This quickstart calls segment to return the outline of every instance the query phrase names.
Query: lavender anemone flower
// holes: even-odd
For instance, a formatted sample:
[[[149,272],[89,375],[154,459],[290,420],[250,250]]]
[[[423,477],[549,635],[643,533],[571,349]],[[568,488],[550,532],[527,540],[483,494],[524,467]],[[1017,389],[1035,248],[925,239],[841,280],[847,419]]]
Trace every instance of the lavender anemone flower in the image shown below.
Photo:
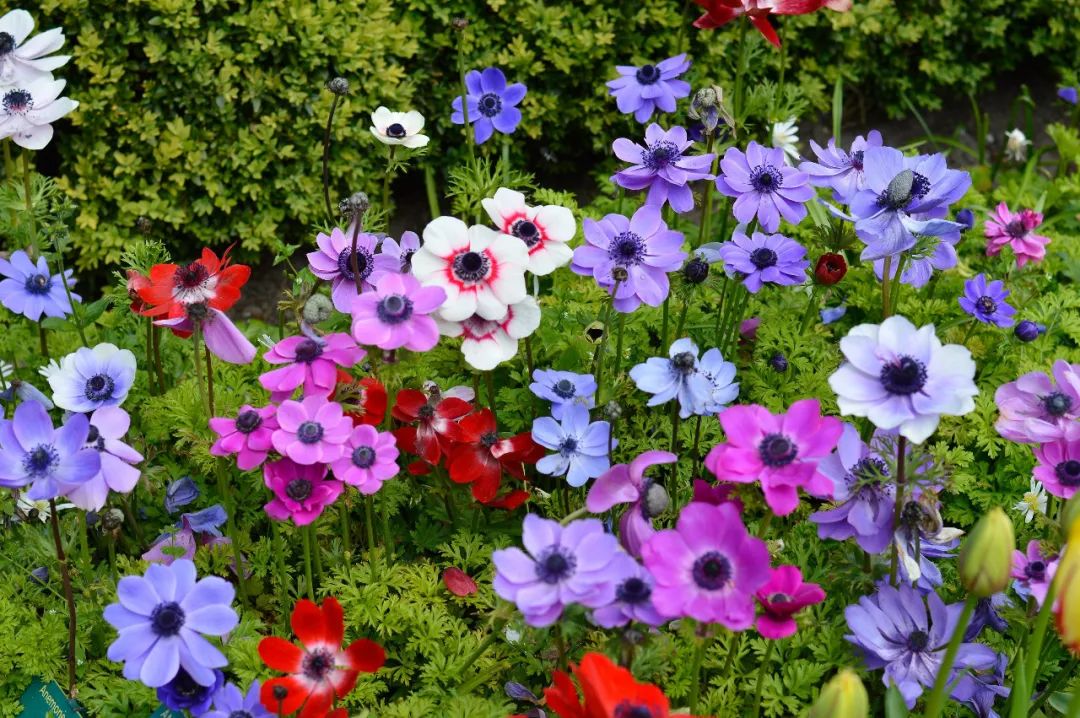
[[[184,476],[172,482],[167,486],[164,501],[165,508],[170,514],[175,513],[178,509],[191,503],[199,498],[200,492],[197,486],[190,476]]]
[[[1000,414],[995,426],[999,434],[1010,441],[1039,444],[1062,439],[1068,441],[1080,441],[1080,364],[1072,364],[1060,358],[1053,363],[1052,378],[1041,372],[1031,372],[1020,376],[1017,380],[1002,385],[995,391],[995,401],[999,408]]]
[[[213,355],[228,363],[241,365],[251,363],[256,355],[255,347],[227,316],[224,312],[202,303],[186,305],[187,316],[154,321],[156,326],[165,326],[181,332],[193,332],[196,325],[198,325],[206,347]]]
[[[608,421],[598,421],[590,423],[589,410],[579,404],[572,404],[562,414],[561,424],[551,417],[540,417],[534,420],[531,433],[534,441],[541,446],[556,452],[540,459],[536,465],[537,471],[546,475],[565,476],[568,484],[575,488],[583,486],[590,479],[595,478],[607,471],[610,465],[609,450],[619,443],[610,437],[611,427]]]
[[[527,90],[525,85],[521,83],[507,84],[505,74],[498,68],[491,67],[481,71],[473,70],[467,73],[465,78],[468,119],[473,128],[476,144],[482,144],[488,140],[496,130],[504,134],[512,134],[523,117],[516,106],[524,97]],[[460,95],[453,99],[451,120],[453,124],[464,125],[465,119],[462,109],[462,99]]]
[[[615,599],[609,604],[593,610],[590,617],[593,623],[604,628],[614,628],[625,626],[634,621],[655,627],[664,624],[664,619],[656,612],[651,600],[653,581],[649,572],[629,555],[619,554],[615,562],[619,575],[615,585]]]
[[[674,127],[666,131],[654,122],[646,128],[645,139],[648,146],[644,147],[625,138],[617,138],[612,145],[616,157],[633,165],[612,175],[611,180],[625,189],[634,190],[648,189],[646,204],[662,207],[667,201],[675,212],[684,213],[691,211],[694,206],[694,195],[687,182],[698,180],[711,180],[716,178],[709,172],[714,154],[687,155],[687,151],[695,144],[687,138],[686,130],[681,127]]]
[[[64,317],[72,313],[72,307],[59,276],[50,274],[44,256],[39,256],[35,264],[22,249],[11,253],[10,259],[0,259],[0,273],[4,278],[0,283],[0,303],[9,310],[36,322],[44,315],[50,317]],[[69,288],[74,286],[73,270],[69,269],[64,272],[64,278]],[[76,301],[82,300],[79,295],[72,293],[71,298]]]
[[[616,583],[621,577],[616,560],[622,553],[614,536],[605,532],[603,525],[598,519],[575,520],[563,527],[558,521],[541,518],[535,514],[529,514],[524,518],[523,541],[526,552],[515,547],[493,551],[493,561],[496,571],[493,586],[496,594],[505,600],[515,602],[529,625],[539,627],[551,625],[560,617],[565,605],[580,604],[590,608],[600,608],[614,601]]]
[[[656,109],[669,113],[675,112],[677,100],[689,96],[691,88],[688,82],[677,79],[689,69],[691,65],[685,53],[660,61],[657,65],[646,64],[639,67],[631,66],[615,66],[620,77],[606,83],[611,95],[615,97],[619,111],[625,114],[633,113],[637,122],[644,123],[650,119]]]
[[[952,686],[950,696],[953,700],[967,704],[978,718],[1001,718],[994,709],[994,705],[998,698],[1008,698],[1011,689],[1003,685],[1008,659],[1006,653],[997,654],[993,667],[982,671],[965,671]]]
[[[575,404],[590,408],[594,407],[594,396],[597,390],[597,383],[591,374],[579,374],[565,371],[536,369],[533,373],[530,389],[537,397],[551,402],[551,414],[554,419],[561,420],[566,409]]]
[[[801,285],[806,281],[806,269],[811,265],[806,256],[806,249],[798,243],[780,234],[767,235],[755,231],[749,238],[740,227],[735,230],[730,241],[723,243],[719,251],[724,260],[725,269],[730,276],[743,277],[743,285],[752,293],[757,293],[765,282],[785,286]]]
[[[845,615],[851,633],[844,637],[862,652],[867,668],[871,670],[884,669],[883,681],[886,686],[896,685],[910,710],[925,689],[933,685],[942,664],[947,646],[959,619],[959,611],[950,610],[936,593],[930,593],[926,602],[916,590],[906,585],[895,587],[882,584],[874,595],[861,597],[857,604],[846,607]],[[967,669],[983,670],[993,667],[997,655],[988,647],[973,643],[961,643],[952,670],[961,671]]]
[[[0,488],[20,488],[30,485],[25,497],[34,501],[55,498],[65,489],[69,490],[91,480],[101,469],[99,452],[85,447],[90,431],[89,419],[83,414],[72,415],[63,426],[54,430],[52,422],[45,408],[37,402],[25,402],[16,407],[11,421],[0,421]]]
[[[643,303],[653,307],[661,305],[671,289],[667,273],[678,270],[688,255],[681,250],[684,237],[680,232],[670,230],[663,221],[658,207],[646,205],[637,210],[630,219],[618,214],[610,214],[599,220],[585,219],[583,224],[585,243],[574,250],[571,268],[576,274],[594,277],[601,288],[614,294],[613,305],[618,312],[630,313]]]
[[[379,245],[379,250],[376,256],[376,263],[379,267],[392,268],[396,261],[397,271],[401,274],[411,274],[411,267],[412,257],[421,246],[419,237],[414,231],[405,231],[401,236],[400,242],[390,237],[384,237]],[[386,259],[378,259],[382,256]]]
[[[354,225],[350,225],[346,230],[335,227],[329,236],[320,232],[315,239],[319,250],[307,254],[310,271],[320,279],[331,282],[331,297],[335,308],[341,313],[349,313],[353,301],[358,295],[356,287],[356,274],[360,277],[362,290],[371,290],[380,273],[384,271],[399,272],[400,260],[387,254],[374,255],[378,239],[375,235],[361,231],[356,236],[356,273],[354,274],[352,263],[352,249]]]
[[[871,554],[881,553],[890,545],[893,534],[893,515],[895,503],[895,490],[889,474],[888,466],[881,454],[882,447],[878,446],[872,449],[862,442],[854,425],[845,423],[836,450],[818,463],[818,470],[833,482],[836,507],[812,514],[809,519],[818,526],[819,538],[826,539],[843,540],[854,537],[861,548]]]
[[[48,380],[53,392],[53,400],[56,405],[69,411],[84,413],[106,406],[117,406],[123,403],[134,382],[137,365],[136,358],[132,352],[109,343],[101,343],[91,348],[83,347],[63,357],[57,370],[51,371]]]
[[[1016,310],[1004,301],[1011,294],[1004,286],[1003,281],[997,280],[987,282],[985,274],[980,274],[964,283],[964,295],[959,298],[959,305],[979,322],[994,324],[1000,327],[1007,327],[1012,326],[1014,322],[1012,318]]]
[[[675,454],[663,451],[649,450],[641,454],[628,464],[617,464],[598,478],[587,495],[586,506],[591,513],[598,514],[605,512],[617,505],[627,503],[632,504],[623,514],[619,522],[619,538],[623,546],[631,555],[640,556],[642,546],[655,532],[651,520],[665,511],[669,503],[669,497],[662,485],[645,476],[645,472],[654,465],[674,463],[677,459]]]
[[[943,271],[958,266],[958,257],[955,247],[960,242],[962,229],[940,225],[929,225],[920,233],[915,233],[916,245],[905,253],[906,259],[900,281],[917,289],[925,286],[934,271]],[[914,219],[919,221],[942,217],[948,213],[944,207],[940,207],[930,212],[913,215]],[[883,278],[885,261],[883,257],[874,261],[874,271],[879,281]],[[890,278],[894,278],[899,267],[900,262],[890,262]]]
[[[203,714],[200,718],[271,718],[275,715],[262,706],[260,699],[261,684],[259,680],[253,680],[245,695],[234,683],[229,683],[220,688],[213,696],[213,710]]]
[[[809,183],[809,176],[804,172],[788,166],[785,162],[783,149],[765,147],[751,140],[745,152],[735,147],[729,147],[720,163],[722,174],[715,179],[717,189],[727,196],[736,198],[733,207],[733,214],[740,223],[748,223],[756,218],[766,232],[776,232],[782,218],[796,225],[808,214],[804,204],[814,197],[814,190]]]
[[[832,188],[834,200],[846,205],[853,196],[865,187],[864,168],[863,162],[865,150],[870,147],[882,147],[882,135],[876,130],[871,130],[865,138],[861,135],[856,137],[849,152],[837,147],[835,139],[829,138],[827,148],[823,148],[810,139],[810,145],[819,162],[803,161],[798,168],[808,175],[810,183],[815,186]]]
[[[84,482],[69,486],[62,483],[62,493],[76,506],[85,510],[99,511],[105,504],[110,490],[123,494],[129,493],[136,485],[142,472],[133,465],[141,462],[144,458],[141,454],[122,441],[130,426],[130,416],[120,407],[110,406],[97,409],[89,417],[90,426],[85,447],[99,453],[100,469],[92,478]]]

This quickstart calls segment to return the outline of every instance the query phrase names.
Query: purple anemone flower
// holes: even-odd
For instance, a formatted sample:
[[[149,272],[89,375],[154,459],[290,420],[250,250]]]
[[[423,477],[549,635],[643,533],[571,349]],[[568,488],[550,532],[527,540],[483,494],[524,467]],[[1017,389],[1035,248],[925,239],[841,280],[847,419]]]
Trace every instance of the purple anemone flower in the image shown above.
[[[412,257],[421,245],[419,237],[414,231],[404,231],[399,242],[390,237],[384,237],[379,245],[379,250],[376,256],[376,263],[381,267],[393,267],[392,262],[396,262],[397,270],[400,274],[411,274],[411,267]],[[385,257],[380,261],[379,257]]]
[[[716,178],[708,171],[715,155],[710,154],[688,155],[687,151],[695,144],[687,138],[686,130],[679,126],[665,131],[657,123],[648,125],[645,135],[646,148],[625,138],[615,139],[612,147],[618,158],[633,165],[612,175],[612,181],[624,188],[631,190],[648,190],[646,204],[662,207],[667,201],[675,212],[684,213],[691,211],[694,206],[694,195],[687,182],[698,180],[711,180]]]
[[[90,480],[70,486],[62,484],[62,493],[76,506],[85,510],[99,511],[105,504],[109,491],[126,494],[133,490],[142,472],[133,465],[141,462],[144,458],[141,454],[122,441],[130,426],[130,418],[126,411],[119,407],[111,406],[97,409],[89,417],[90,426],[87,438],[86,448],[98,452],[100,459],[100,469]]]
[[[725,269],[730,275],[743,277],[743,285],[752,293],[757,293],[765,282],[786,286],[800,285],[806,281],[806,269],[811,265],[806,256],[806,248],[781,234],[763,234],[755,231],[749,238],[740,228],[734,231],[731,240],[722,244],[719,251],[724,260]]]
[[[273,404],[259,408],[246,404],[241,406],[235,418],[227,417],[214,417],[209,420],[209,426],[219,437],[211,447],[210,453],[215,456],[228,456],[237,453],[237,464],[240,469],[246,471],[256,468],[264,462],[272,448],[271,435],[279,427],[276,418],[277,407]]]
[[[35,265],[24,250],[17,250],[11,254],[10,259],[0,259],[0,273],[4,278],[0,283],[0,303],[14,313],[23,315],[33,321],[39,321],[42,315],[50,317],[65,317],[73,312],[60,277],[50,274],[45,258],[39,255]],[[71,268],[63,274],[69,288],[75,285]],[[72,299],[80,302],[81,297],[73,292]]]
[[[571,268],[577,274],[594,277],[601,288],[615,293],[613,304],[616,310],[623,313],[630,313],[643,303],[653,307],[661,305],[671,289],[667,273],[678,270],[688,255],[680,249],[684,238],[682,233],[669,229],[663,221],[659,207],[645,205],[637,210],[630,219],[618,214],[610,214],[599,220],[585,219],[583,224],[585,243],[574,250]]]
[[[1033,540],[1028,543],[1025,551],[1014,550],[1011,575],[1014,579],[1013,588],[1025,600],[1032,597],[1041,608],[1059,564],[1059,558],[1052,556],[1048,557],[1043,554],[1039,540]]]
[[[1014,322],[1012,318],[1016,310],[1004,301],[1011,294],[1004,286],[1003,280],[987,281],[985,274],[980,274],[964,283],[964,295],[959,298],[959,304],[964,310],[978,321],[984,323],[991,323],[1001,327],[1007,327],[1012,326]]]
[[[165,685],[157,687],[156,692],[158,700],[166,707],[174,711],[189,711],[194,716],[203,716],[209,710],[214,694],[221,688],[224,681],[224,674],[219,670],[213,671],[214,677],[213,682],[208,685],[203,685],[193,679],[191,675],[181,668],[172,680]]]
[[[861,651],[869,670],[884,669],[883,681],[886,686],[896,685],[910,710],[925,689],[932,686],[941,667],[947,646],[959,619],[959,610],[950,610],[936,593],[930,593],[926,602],[916,590],[906,584],[896,588],[881,584],[874,595],[861,597],[857,604],[846,607],[845,615],[851,633],[844,637]],[[955,672],[967,669],[983,670],[993,667],[997,655],[988,647],[973,643],[962,643],[953,666]]]
[[[653,465],[674,463],[677,459],[676,455],[667,451],[650,450],[642,453],[628,464],[617,464],[598,478],[587,495],[586,506],[591,513],[598,514],[603,513],[620,504],[627,503],[631,504],[619,520],[619,538],[623,546],[631,555],[640,556],[643,544],[656,533],[651,520],[666,510],[669,504],[669,497],[663,486],[644,474]]]
[[[488,140],[496,130],[504,134],[512,134],[523,117],[516,106],[524,97],[527,90],[525,85],[521,83],[507,84],[505,74],[498,68],[491,67],[480,71],[473,70],[467,73],[465,78],[468,119],[473,128],[476,144],[482,144]],[[453,124],[464,125],[465,119],[462,110],[462,99],[460,95],[453,99],[451,120]]]
[[[611,427],[608,421],[590,422],[589,409],[579,404],[572,404],[563,411],[561,422],[551,417],[540,417],[534,420],[531,433],[534,441],[541,446],[556,452],[540,459],[536,465],[537,471],[546,475],[565,476],[568,484],[576,488],[603,474],[610,466],[609,449],[618,445],[618,441],[610,438]]]
[[[619,111],[625,114],[633,113],[637,122],[644,123],[650,119],[656,109],[668,113],[676,112],[676,100],[689,96],[691,88],[690,83],[677,79],[690,68],[691,64],[684,53],[664,60],[656,64],[646,64],[639,67],[631,66],[615,66],[620,77],[606,83],[611,95],[615,97]]]
[[[1077,105],[1080,100],[1080,95],[1076,87],[1069,86],[1065,87],[1058,88],[1057,96],[1062,100],[1072,105]]]
[[[51,499],[92,479],[101,469],[101,461],[98,451],[85,447],[90,431],[90,422],[84,414],[71,415],[65,424],[54,430],[52,422],[45,408],[37,402],[25,402],[16,407],[11,421],[0,421],[0,487],[19,488],[31,485],[25,496],[32,501]]]
[[[619,576],[615,584],[615,599],[609,604],[593,610],[591,614],[592,622],[604,628],[614,628],[624,626],[633,621],[656,627],[665,622],[652,605],[651,596],[653,588],[653,581],[649,572],[629,555],[619,554],[615,562]]]
[[[355,276],[352,266],[352,242],[354,229],[351,224],[345,231],[335,227],[329,235],[319,233],[316,239],[318,251],[307,253],[310,270],[316,277],[331,282],[331,296],[334,306],[339,312],[348,313],[357,294]],[[360,277],[362,290],[367,291],[372,288],[379,274],[384,271],[398,272],[400,260],[386,254],[374,255],[378,238],[374,235],[362,231],[357,235],[356,248],[357,273]]]
[[[871,130],[865,138],[861,135],[856,137],[849,152],[837,147],[834,138],[829,138],[827,148],[823,148],[810,139],[810,145],[819,162],[803,161],[798,168],[808,174],[810,183],[815,186],[832,188],[834,200],[846,205],[856,193],[864,188],[865,184],[863,163],[865,150],[870,147],[882,147],[882,138],[878,130]]]
[[[998,698],[1007,698],[1011,692],[1009,687],[1004,685],[1005,671],[1008,664],[1008,656],[1002,653],[997,655],[993,666],[985,670],[964,672],[952,686],[950,696],[954,700],[967,704],[978,718],[1001,718],[994,709],[994,705]]]
[[[116,587],[119,602],[105,607],[104,619],[120,632],[106,654],[111,661],[124,661],[123,676],[130,680],[138,680],[152,688],[166,685],[184,669],[198,685],[210,686],[220,679],[215,669],[227,665],[226,657],[203,636],[223,636],[238,625],[239,617],[231,605],[234,597],[234,587],[222,578],[211,576],[196,581],[196,567],[190,560],[177,560],[170,566],[152,564],[143,576],[124,576]]]
[[[999,408],[1000,416],[995,426],[999,434],[1010,441],[1038,444],[1063,439],[1067,441],[1080,441],[1080,364],[1073,364],[1061,359],[1054,361],[1051,377],[1042,372],[1031,372],[1020,376],[1017,380],[1002,385],[995,391],[995,401]]]
[[[419,352],[428,351],[438,343],[439,333],[435,319],[429,315],[445,303],[448,293],[440,286],[434,285],[422,286],[416,278],[409,274],[386,273],[379,278],[373,291],[365,293],[354,300],[351,310],[352,316],[351,330],[353,338],[358,342],[389,350],[401,348]]]
[[[925,286],[934,271],[943,271],[958,266],[958,256],[955,248],[961,238],[961,229],[942,225],[927,225],[922,232],[915,234],[916,245],[905,254],[906,259],[900,281],[917,289]],[[921,221],[937,217],[944,217],[947,211],[943,206],[931,212],[913,215],[914,220]],[[879,280],[883,279],[885,259],[881,258],[874,261],[874,271]],[[900,262],[890,262],[890,278],[895,278]]]
[[[998,612],[1000,608],[1013,605],[1004,592],[978,599],[969,625],[965,632],[965,641],[974,641],[987,627],[999,633],[1007,631],[1009,624]]]
[[[564,412],[569,406],[577,404],[590,408],[594,407],[594,396],[597,390],[597,383],[591,374],[579,374],[565,371],[536,369],[533,373],[533,382],[529,385],[533,395],[551,402],[551,414],[554,419],[561,420]]]
[[[201,718],[273,718],[274,714],[263,707],[260,701],[260,694],[261,684],[259,680],[254,680],[245,694],[234,683],[229,683],[220,688],[213,696],[213,709],[206,713],[202,714]]]
[[[506,600],[515,602],[528,624],[537,627],[545,627],[557,621],[566,605],[580,604],[590,608],[600,608],[609,604],[615,599],[615,586],[621,575],[618,569],[617,557],[623,555],[614,536],[605,532],[603,525],[597,518],[572,521],[564,527],[559,522],[528,514],[524,520],[522,541],[526,551],[514,547],[493,551],[493,561],[496,571],[493,586],[497,595]]]
[[[779,148],[767,148],[751,140],[745,152],[735,147],[729,147],[719,164],[722,172],[715,180],[717,189],[727,196],[736,198],[733,207],[733,214],[740,223],[748,223],[756,218],[765,232],[776,232],[782,218],[796,225],[808,214],[804,204],[814,197],[814,188],[810,185],[807,173],[788,166],[784,159],[784,151]]]
[[[200,492],[198,487],[190,476],[184,476],[170,483],[166,489],[164,500],[164,505],[169,514],[175,513],[178,509],[191,503],[199,498]]]
[[[304,397],[320,396],[325,397],[331,396],[336,388],[338,367],[351,368],[367,354],[348,333],[334,333],[323,336],[300,335],[288,337],[276,343],[263,357],[267,363],[286,365],[261,374],[259,378],[261,385],[271,393],[271,400],[279,402],[291,397],[297,387],[302,386]]]

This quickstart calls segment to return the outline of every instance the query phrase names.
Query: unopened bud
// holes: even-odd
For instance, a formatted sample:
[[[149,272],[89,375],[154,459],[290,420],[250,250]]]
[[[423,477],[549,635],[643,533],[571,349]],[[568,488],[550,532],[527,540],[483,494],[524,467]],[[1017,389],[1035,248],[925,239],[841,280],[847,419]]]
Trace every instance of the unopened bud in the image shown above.
[[[1058,567],[1056,582],[1060,582],[1059,598],[1055,607],[1056,624],[1063,644],[1076,656],[1080,656],[1080,521],[1074,520],[1067,536],[1067,545]],[[1075,504],[1076,494],[1071,502]]]
[[[311,325],[317,325],[329,319],[333,311],[333,305],[331,300],[323,294],[313,294],[305,303],[302,314],[305,322]]]
[[[1028,320],[1022,320],[1016,326],[1014,330],[1014,334],[1020,341],[1029,342],[1036,340],[1045,330],[1045,328],[1035,322]]]
[[[650,516],[657,516],[661,514],[668,508],[670,500],[668,494],[662,485],[655,483],[651,483],[647,489],[644,504],[645,511]]]
[[[866,718],[869,714],[869,699],[865,687],[855,672],[849,669],[844,669],[823,687],[822,691],[809,712],[808,718]]]
[[[789,362],[783,353],[779,352],[775,352],[768,360],[769,365],[775,372],[782,373],[787,371],[789,367]]]
[[[327,89],[334,94],[339,96],[343,96],[348,94],[350,87],[348,80],[343,77],[335,77],[327,83]]]
[[[344,216],[350,219],[361,216],[366,212],[370,205],[368,196],[363,192],[357,192],[339,202],[339,213]]]
[[[101,521],[103,529],[109,531],[113,531],[117,529],[123,524],[124,518],[123,512],[119,509],[115,508],[111,508],[101,513]]]
[[[622,417],[623,412],[621,405],[612,399],[605,404],[603,411],[606,418],[610,421],[615,421]]]
[[[695,257],[686,264],[683,270],[684,277],[690,284],[701,284],[709,277],[709,263],[700,257]]]
[[[1006,589],[1010,582],[1015,540],[1013,525],[1001,507],[995,507],[983,516],[976,524],[963,544],[959,555],[958,568],[962,585],[972,595],[981,598],[989,597]]]

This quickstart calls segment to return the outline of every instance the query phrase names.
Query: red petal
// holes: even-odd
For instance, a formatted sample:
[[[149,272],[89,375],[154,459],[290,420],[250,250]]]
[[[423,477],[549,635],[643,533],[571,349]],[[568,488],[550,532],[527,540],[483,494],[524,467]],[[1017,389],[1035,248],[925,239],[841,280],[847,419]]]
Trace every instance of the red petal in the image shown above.
[[[427,397],[421,391],[409,389],[405,389],[399,391],[396,397],[396,401],[392,411],[394,418],[400,421],[408,422],[415,421],[421,407],[427,404]]]
[[[294,608],[291,618],[291,626],[294,633],[306,647],[316,643],[321,643],[327,641],[327,633],[323,613],[316,604],[306,599],[300,599]]]
[[[385,417],[387,405],[387,395],[385,387],[376,379],[369,377],[360,380],[360,385],[364,387],[362,402],[364,409],[364,422],[376,426],[380,425]]]
[[[755,26],[768,41],[776,47],[780,48],[780,40],[778,35],[766,16],[751,16],[751,20]]]
[[[557,670],[553,671],[553,685],[544,690],[544,697],[547,705],[561,718],[587,718],[584,710],[580,703],[577,691],[570,677],[562,671]]]
[[[498,508],[508,510],[513,510],[519,507],[529,499],[530,495],[527,491],[519,490],[513,490],[504,496],[488,502],[484,505],[490,508]]]
[[[455,567],[451,567],[444,571],[442,577],[444,584],[449,591],[456,596],[463,597],[475,594],[478,590],[476,582],[463,571]]]
[[[348,718],[347,712],[344,708],[340,708],[333,711],[327,715],[327,718]]]
[[[434,467],[430,464],[422,460],[418,460],[407,465],[406,469],[411,475],[420,476],[429,475],[432,471]]]
[[[335,597],[327,597],[322,604],[322,610],[325,628],[326,641],[332,646],[336,647],[341,645],[344,637],[344,630],[343,611],[341,606]]]
[[[815,11],[821,8],[824,4],[824,0],[779,0],[771,9],[772,14],[794,15],[807,14]]]
[[[465,415],[472,411],[472,405],[461,399],[454,397],[446,397],[436,407],[436,414],[443,418],[452,419],[456,419]]]
[[[332,707],[334,698],[334,692],[328,689],[324,690],[320,686],[320,690],[311,693],[298,718],[324,718]]]
[[[472,443],[478,442],[481,436],[486,433],[495,432],[497,428],[494,416],[489,408],[484,408],[478,412],[465,416],[458,421],[462,436],[461,441]]]
[[[384,649],[378,644],[373,641],[365,639],[358,639],[350,644],[345,650],[350,660],[352,669],[367,673],[374,673],[385,664],[386,656]]]
[[[258,652],[264,663],[273,670],[289,673],[296,673],[301,670],[304,652],[300,647],[280,637],[269,636],[262,639],[258,646]]]
[[[481,473],[471,484],[471,489],[474,499],[482,504],[486,504],[494,500],[499,490],[499,480],[501,477],[501,471],[497,470],[493,475],[489,472]]]
[[[260,701],[265,709],[276,715],[287,715],[296,711],[308,697],[309,693],[308,688],[300,681],[294,677],[289,676],[270,679],[262,683],[260,690]],[[287,696],[280,702],[273,696],[273,688],[280,685],[287,689]]]
[[[485,471],[483,457],[485,449],[469,444],[461,444],[454,447],[448,454],[447,467],[450,479],[457,483],[470,483],[479,479]]]

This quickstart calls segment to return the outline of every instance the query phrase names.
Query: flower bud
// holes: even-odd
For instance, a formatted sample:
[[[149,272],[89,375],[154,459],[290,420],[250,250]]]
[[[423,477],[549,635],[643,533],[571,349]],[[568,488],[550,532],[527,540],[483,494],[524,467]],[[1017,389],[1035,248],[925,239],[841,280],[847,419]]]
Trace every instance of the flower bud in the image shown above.
[[[363,192],[356,192],[349,197],[340,201],[338,209],[340,214],[350,219],[361,216],[366,212],[370,205],[368,196]]]
[[[670,500],[668,494],[662,485],[655,483],[651,483],[646,492],[644,504],[645,512],[649,516],[654,517],[663,513],[668,507]]]
[[[961,231],[970,230],[974,225],[975,219],[973,211],[965,208],[956,212],[955,217],[955,221],[964,226]]]
[[[843,255],[834,253],[825,253],[819,257],[815,266],[814,275],[818,283],[825,286],[831,286],[836,284],[842,280],[848,269],[846,261]]]
[[[1022,320],[1016,326],[1014,330],[1014,334],[1020,341],[1027,342],[1035,341],[1041,333],[1042,335],[1046,328],[1030,320]]]
[[[317,325],[329,319],[333,311],[333,305],[330,299],[324,295],[320,294],[313,294],[306,302],[303,309],[303,319],[305,323],[312,325]]]
[[[622,408],[619,403],[613,400],[609,400],[605,405],[603,410],[606,418],[610,421],[615,421],[622,417]]]
[[[101,514],[102,528],[108,531],[113,531],[117,529],[123,524],[124,518],[124,514],[120,509],[114,508],[110,508]]]
[[[866,718],[869,714],[869,701],[867,691],[858,676],[851,669],[844,669],[826,684],[808,714],[808,718]]]
[[[1077,492],[1067,501],[1062,508],[1060,516],[1061,526],[1063,533],[1068,537],[1074,524],[1080,521],[1080,492]]]
[[[1074,520],[1069,531],[1067,546],[1058,566],[1056,580],[1060,585],[1057,602],[1055,606],[1055,620],[1063,644],[1076,656],[1080,656],[1080,521]],[[1075,504],[1076,495],[1070,503]]]
[[[463,17],[455,17],[451,22],[452,27],[456,30],[461,31],[468,27],[469,23],[468,19]]]
[[[150,219],[144,216],[138,216],[135,222],[136,229],[142,234],[148,236],[152,233],[153,225]]]
[[[327,87],[328,90],[335,95],[340,96],[344,96],[348,94],[350,87],[348,80],[343,77],[335,77],[328,82]]]
[[[683,274],[687,282],[694,284],[701,284],[709,277],[709,263],[700,257],[695,257],[686,264],[683,269]]]
[[[768,363],[771,368],[778,373],[782,373],[787,371],[789,367],[789,363],[783,353],[779,352],[776,352],[769,358]]]
[[[961,583],[968,592],[977,597],[984,598],[1005,590],[1010,583],[1015,537],[1012,523],[1000,507],[995,507],[983,516],[975,525],[962,546],[959,556],[958,566]]]
[[[50,573],[48,567],[42,566],[31,571],[30,573],[32,580],[41,585],[44,585],[48,583],[50,579]]]

